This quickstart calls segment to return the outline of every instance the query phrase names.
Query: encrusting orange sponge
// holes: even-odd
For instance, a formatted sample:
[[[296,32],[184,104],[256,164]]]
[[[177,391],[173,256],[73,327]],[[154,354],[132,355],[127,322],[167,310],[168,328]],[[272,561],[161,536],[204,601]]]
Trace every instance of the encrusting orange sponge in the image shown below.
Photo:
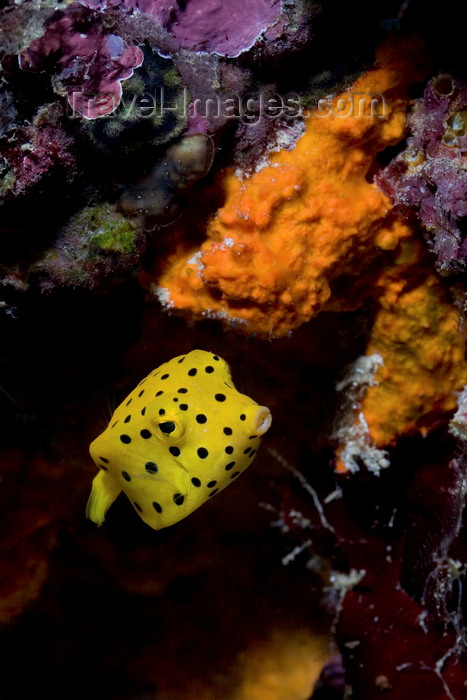
[[[467,364],[465,360],[465,341],[460,331],[461,318],[458,312],[449,301],[438,277],[430,273],[415,286],[412,279],[401,280],[394,277],[389,280],[384,294],[379,300],[381,305],[376,317],[367,349],[368,354],[379,353],[385,363],[378,367],[375,376],[376,383],[369,387],[363,399],[361,407],[368,425],[370,438],[378,446],[394,444],[399,435],[415,430],[423,433],[445,414],[455,409],[457,405],[457,393],[467,382]],[[431,411],[427,412],[427,405],[431,406]]]
[[[462,323],[460,314],[450,301],[439,277],[425,263],[421,245],[415,238],[404,242],[395,266],[383,272],[375,287],[383,289],[365,355],[367,360],[373,359],[374,372],[361,391],[349,382],[345,382],[354,396],[349,396],[347,415],[342,415],[337,436],[338,445],[336,468],[339,472],[353,471],[358,460],[375,472],[388,465],[383,449],[394,445],[400,436],[417,432],[424,435],[457,407],[457,394],[467,382],[467,363],[465,359],[465,338],[460,330]]]
[[[377,67],[355,82],[351,88],[317,110],[304,113],[305,132],[292,151],[282,150],[272,156],[268,165],[247,178],[240,179],[232,169],[224,172],[225,203],[208,224],[206,240],[199,249],[169,258],[167,266],[151,289],[168,308],[188,310],[198,317],[220,318],[242,327],[246,332],[267,336],[283,336],[324,309],[343,308],[349,300],[330,291],[333,281],[340,277],[359,276],[369,267],[381,250],[394,250],[412,232],[403,220],[392,215],[389,199],[366,179],[378,151],[398,142],[404,135],[408,98],[405,85],[415,80],[413,47],[408,44],[401,47],[381,50]]]

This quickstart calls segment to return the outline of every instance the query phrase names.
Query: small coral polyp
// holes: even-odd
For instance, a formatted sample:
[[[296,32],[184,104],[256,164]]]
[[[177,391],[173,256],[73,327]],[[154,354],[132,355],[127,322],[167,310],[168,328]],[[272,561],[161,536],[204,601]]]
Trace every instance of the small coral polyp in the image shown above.
[[[283,150],[273,155],[268,165],[244,180],[232,169],[224,173],[222,184],[225,194],[225,204],[208,224],[207,239],[198,250],[172,258],[160,277],[153,283],[152,290],[170,308],[189,311],[198,317],[217,317],[241,326],[246,332],[267,336],[283,336],[325,309],[356,305],[346,295],[341,298],[331,291],[333,283],[341,276],[358,278],[384,250],[395,250],[401,240],[411,235],[411,230],[403,219],[393,215],[389,199],[366,178],[378,152],[398,142],[404,135],[407,103],[406,84],[410,79],[410,65],[399,63],[393,51],[382,51],[380,56],[382,67],[374,69],[355,82],[351,88],[333,101],[356,105],[358,95],[359,109],[347,110],[344,118],[335,110],[304,113],[305,133],[292,151]]]

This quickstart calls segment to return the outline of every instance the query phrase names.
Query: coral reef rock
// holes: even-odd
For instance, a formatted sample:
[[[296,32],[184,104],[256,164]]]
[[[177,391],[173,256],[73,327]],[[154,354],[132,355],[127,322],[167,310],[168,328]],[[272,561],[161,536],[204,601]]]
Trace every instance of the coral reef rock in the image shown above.
[[[90,207],[86,207],[73,216],[60,233],[55,244],[33,268],[41,277],[40,285],[44,290],[59,286],[70,286],[97,290],[111,287],[132,271],[137,265],[145,243],[144,236],[135,222],[127,220],[124,216],[116,211],[114,206],[106,203]]]
[[[112,112],[120,101],[122,94],[121,81],[131,76],[135,68],[141,65],[144,55],[138,46],[126,45],[121,36],[112,33],[99,25],[105,25],[105,17],[99,19],[97,15],[77,3],[73,3],[63,11],[59,11],[46,20],[43,34],[40,38],[34,39],[20,57],[20,68],[31,71],[55,70],[58,80],[67,94],[70,107],[89,119],[101,117]],[[83,97],[83,85],[87,86]]]
[[[447,74],[439,74],[427,84],[423,97],[416,102],[409,119],[410,135],[405,149],[375,178],[382,191],[391,197],[397,209],[405,213],[414,212],[421,226],[430,248],[437,255],[439,270],[450,272],[465,272],[467,259],[467,168],[465,158],[467,146],[467,83]]]

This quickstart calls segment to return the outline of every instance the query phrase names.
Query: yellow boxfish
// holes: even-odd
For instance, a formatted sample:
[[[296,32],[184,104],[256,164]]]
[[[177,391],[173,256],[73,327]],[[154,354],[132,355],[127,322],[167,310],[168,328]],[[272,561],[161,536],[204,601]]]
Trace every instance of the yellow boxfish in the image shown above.
[[[124,492],[143,521],[156,530],[169,526],[184,518],[234,480],[252,461],[264,433],[270,428],[271,412],[236,390],[232,382],[228,364],[217,355],[203,350],[195,350],[166,362],[143,379],[115,411],[106,430],[90,444],[90,453],[100,471],[94,479],[86,511],[86,516],[98,525],[102,524],[108,509],[120,493]]]

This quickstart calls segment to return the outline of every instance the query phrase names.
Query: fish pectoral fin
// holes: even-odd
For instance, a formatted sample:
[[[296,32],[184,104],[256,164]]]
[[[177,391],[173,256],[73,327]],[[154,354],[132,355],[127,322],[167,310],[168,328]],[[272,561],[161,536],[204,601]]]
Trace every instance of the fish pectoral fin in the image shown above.
[[[104,471],[100,471],[93,480],[91,493],[88,500],[86,508],[86,517],[99,526],[104,522],[106,513],[121,491],[108,474]]]

